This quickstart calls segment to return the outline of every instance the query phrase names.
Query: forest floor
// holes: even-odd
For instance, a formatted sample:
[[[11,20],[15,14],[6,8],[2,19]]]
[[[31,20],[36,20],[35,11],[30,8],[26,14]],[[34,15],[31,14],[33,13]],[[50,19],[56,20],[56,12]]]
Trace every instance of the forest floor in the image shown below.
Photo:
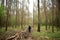
[[[13,30],[3,31],[3,29],[0,33],[0,40],[6,40],[4,39],[9,40],[7,39],[11,40],[13,39],[14,40],[60,40],[60,32],[54,32],[56,33],[48,32],[50,30],[46,31],[44,27],[41,28],[41,32],[37,32],[36,30],[37,30],[36,26],[33,30],[33,27],[31,33],[30,33],[25,29],[21,31],[20,29],[16,30],[15,28],[15,30],[11,29]],[[0,30],[1,30],[1,29],[0,28]]]

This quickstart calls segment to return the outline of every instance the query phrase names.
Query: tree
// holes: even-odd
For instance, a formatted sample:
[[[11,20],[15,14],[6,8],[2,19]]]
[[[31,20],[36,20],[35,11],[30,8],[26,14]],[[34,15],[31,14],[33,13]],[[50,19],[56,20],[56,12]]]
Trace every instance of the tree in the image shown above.
[[[49,28],[49,30],[52,23],[52,20],[51,22],[52,18],[52,11],[51,13],[52,9],[51,5],[52,6],[51,0],[47,0],[47,5],[46,3],[47,7],[47,16]],[[49,8],[49,9],[48,10],[48,8]]]
[[[38,23],[38,12],[37,9],[38,11],[37,7],[37,3],[36,5],[34,1],[33,4],[33,27],[37,25]]]
[[[23,23],[24,11],[24,0],[22,0],[22,5],[21,16],[21,28],[23,28],[23,24],[25,23]]]
[[[29,24],[29,0],[28,1],[28,26]]]
[[[60,30],[59,27],[60,29],[60,17],[59,19],[60,15],[60,7],[59,3],[60,5],[60,0],[56,0],[56,19],[55,17],[56,22],[55,20],[57,31]]]
[[[16,26],[20,25],[19,15],[19,11],[18,6],[19,5],[18,2],[20,1],[16,0]]]
[[[5,28],[6,32],[9,25],[10,25],[9,21],[10,13],[9,14],[10,10],[10,6],[11,8],[10,4],[10,0],[6,0],[6,16],[7,14],[6,19],[6,30]]]
[[[5,7],[2,5],[0,5],[0,27],[4,27],[5,25],[6,19],[5,21],[6,15],[7,14],[3,11],[5,11]]]
[[[2,5],[4,5],[4,0],[2,0],[1,6]]]
[[[45,17],[46,29],[47,31],[47,20],[48,22],[47,18],[46,7],[46,0],[44,0],[44,11]]]
[[[8,0],[6,0],[6,8],[7,6],[6,11],[7,16],[6,19],[6,29],[5,29],[7,32],[8,22],[8,12],[9,14],[8,5]]]
[[[54,0],[52,0],[52,32],[54,32]]]
[[[39,5],[40,1],[38,0],[38,27],[37,31],[40,32],[40,3]]]
[[[34,1],[33,3],[33,28],[34,26]]]

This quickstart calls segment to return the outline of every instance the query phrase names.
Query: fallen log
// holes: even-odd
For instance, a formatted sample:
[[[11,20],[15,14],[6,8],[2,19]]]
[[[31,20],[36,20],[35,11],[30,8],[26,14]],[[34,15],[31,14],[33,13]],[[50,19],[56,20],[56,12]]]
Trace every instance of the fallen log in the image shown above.
[[[18,33],[15,34],[15,35],[7,38],[6,40],[12,40],[18,37]]]
[[[17,40],[17,39],[27,39],[30,36],[31,33],[30,33],[31,29],[29,30],[29,28],[26,28],[25,30],[17,32],[14,36],[9,37],[6,40]],[[28,30],[29,30],[29,31]]]

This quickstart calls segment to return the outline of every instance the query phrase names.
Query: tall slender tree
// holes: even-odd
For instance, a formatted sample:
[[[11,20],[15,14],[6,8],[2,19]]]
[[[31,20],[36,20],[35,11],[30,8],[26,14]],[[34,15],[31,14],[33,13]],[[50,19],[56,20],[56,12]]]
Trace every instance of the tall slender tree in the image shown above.
[[[9,14],[8,5],[9,0],[6,0],[6,15],[7,13],[6,22],[6,30],[7,32],[8,24],[8,18]]]
[[[52,32],[54,32],[54,0],[52,0]]]
[[[57,32],[59,30],[60,26],[60,17],[59,19],[60,15],[60,0],[56,0],[57,5],[56,3],[57,10],[56,17],[56,24]]]
[[[17,0],[16,1],[16,21],[15,28],[17,25]]]
[[[4,0],[2,0],[2,3],[0,4],[4,5]]]
[[[34,26],[34,1],[33,3],[33,28]]]
[[[40,32],[40,1],[38,0],[38,27],[37,31]]]
[[[24,0],[22,0],[22,5],[21,16],[21,27],[23,30],[23,23],[24,11]]]
[[[46,0],[44,0],[44,11],[45,17],[46,29],[47,31],[47,18],[46,7]]]

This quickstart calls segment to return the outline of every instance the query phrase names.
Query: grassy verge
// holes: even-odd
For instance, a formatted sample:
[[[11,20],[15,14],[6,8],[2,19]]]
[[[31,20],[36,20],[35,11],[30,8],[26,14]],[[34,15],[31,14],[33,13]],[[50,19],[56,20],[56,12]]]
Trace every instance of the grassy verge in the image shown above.
[[[60,32],[55,33],[43,32],[34,32],[32,33],[32,37],[33,39],[38,38],[42,38],[40,37],[44,38],[48,37],[50,40],[55,39],[56,40],[60,40]]]

